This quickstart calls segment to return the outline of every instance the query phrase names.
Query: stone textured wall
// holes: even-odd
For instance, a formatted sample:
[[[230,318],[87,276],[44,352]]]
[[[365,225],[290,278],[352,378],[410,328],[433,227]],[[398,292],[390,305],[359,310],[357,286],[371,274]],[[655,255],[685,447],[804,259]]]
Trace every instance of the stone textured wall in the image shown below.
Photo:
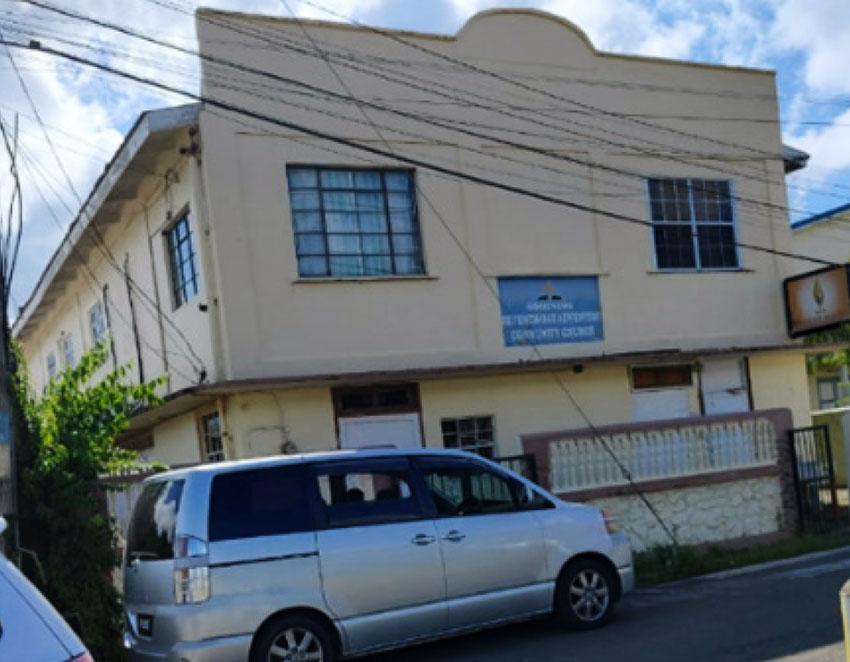
[[[660,491],[648,494],[647,498],[670,529],[674,532],[680,544],[687,545],[727,541],[748,536],[776,533],[784,527],[782,494],[779,477],[765,477],[717,484]],[[669,538],[644,503],[636,496],[613,496],[590,500],[586,503],[610,510],[617,517],[622,528],[631,538],[633,549],[638,552],[654,545],[666,545],[670,543]]]

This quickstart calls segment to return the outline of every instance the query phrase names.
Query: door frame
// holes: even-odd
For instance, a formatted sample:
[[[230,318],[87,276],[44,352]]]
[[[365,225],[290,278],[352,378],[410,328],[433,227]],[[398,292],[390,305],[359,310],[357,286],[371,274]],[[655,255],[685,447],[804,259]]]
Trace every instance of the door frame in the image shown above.
[[[336,441],[336,448],[342,450],[339,418],[352,418],[414,413],[418,414],[420,433],[423,448],[427,446],[423,418],[420,388],[418,382],[385,382],[379,383],[333,387],[330,391],[334,415],[334,426]],[[392,406],[379,406],[378,400],[379,394],[401,389],[405,389],[408,393],[408,403],[404,405]],[[343,395],[357,393],[369,395],[375,404],[375,407],[359,407],[344,408],[342,401]]]

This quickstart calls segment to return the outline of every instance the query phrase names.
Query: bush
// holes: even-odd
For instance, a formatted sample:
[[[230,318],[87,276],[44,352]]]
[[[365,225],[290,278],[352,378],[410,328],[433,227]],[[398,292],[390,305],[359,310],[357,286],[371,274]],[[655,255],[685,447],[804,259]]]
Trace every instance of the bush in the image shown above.
[[[103,474],[133,468],[136,455],[115,445],[115,438],[126,428],[130,416],[141,408],[157,404],[156,382],[136,386],[127,381],[129,367],[123,367],[92,384],[93,377],[109,356],[104,344],[82,358],[77,366],[65,370],[49,384],[40,398],[33,395],[18,352],[18,369],[15,383],[22,421],[15,446],[19,493],[19,519],[21,558],[35,560],[23,563],[23,570],[70,623],[97,660],[122,660],[125,654],[121,644],[122,624],[122,605],[111,574],[120,563],[114,544],[116,538],[113,524],[106,514],[104,494],[97,479]]]

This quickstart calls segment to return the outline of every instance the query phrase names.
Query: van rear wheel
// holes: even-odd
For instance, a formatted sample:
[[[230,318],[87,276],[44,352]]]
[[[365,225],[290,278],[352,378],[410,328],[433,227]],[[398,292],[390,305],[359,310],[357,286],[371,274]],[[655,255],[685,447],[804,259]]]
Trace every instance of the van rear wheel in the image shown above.
[[[296,615],[282,615],[265,626],[259,634],[254,647],[251,662],[334,662],[335,654],[331,637],[324,626],[308,616]]]

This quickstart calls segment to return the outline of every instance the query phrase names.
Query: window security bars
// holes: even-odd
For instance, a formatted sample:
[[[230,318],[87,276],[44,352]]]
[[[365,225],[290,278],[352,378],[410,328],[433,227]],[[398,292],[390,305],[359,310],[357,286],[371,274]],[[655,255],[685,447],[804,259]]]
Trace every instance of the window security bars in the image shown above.
[[[179,307],[194,297],[198,292],[198,272],[196,255],[192,238],[189,213],[187,212],[166,232],[171,270],[172,289],[175,309]]]
[[[211,462],[223,461],[225,457],[222,440],[222,434],[219,414],[217,412],[201,417],[202,446],[204,461]]]
[[[740,268],[740,263],[736,243],[736,233],[730,181],[668,178],[653,178],[648,181],[650,208],[657,266],[661,269],[703,270]]]
[[[453,419],[442,419],[441,424],[443,443],[446,448],[456,448],[477,453],[490,459],[494,458],[495,453],[494,430],[494,421],[493,416],[479,416]]]
[[[303,277],[324,277],[399,276],[424,274],[424,262],[415,199],[413,172],[404,170],[349,170],[315,167],[289,167],[287,172],[299,275]]]

